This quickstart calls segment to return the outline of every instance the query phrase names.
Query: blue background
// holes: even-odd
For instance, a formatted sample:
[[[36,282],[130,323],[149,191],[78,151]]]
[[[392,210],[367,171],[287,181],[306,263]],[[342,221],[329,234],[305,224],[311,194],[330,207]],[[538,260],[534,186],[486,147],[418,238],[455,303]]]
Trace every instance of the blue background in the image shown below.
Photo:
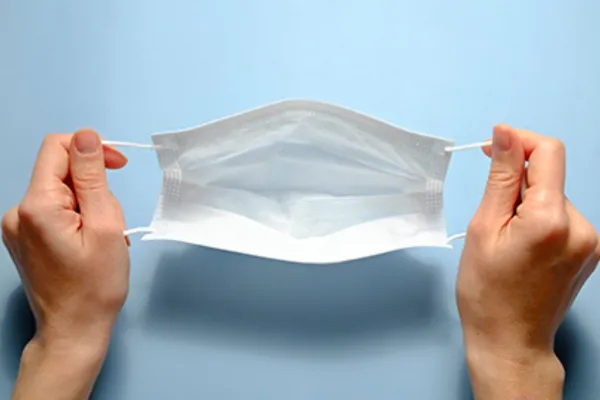
[[[487,139],[495,123],[504,122],[561,138],[568,148],[568,197],[600,229],[597,155],[600,150],[600,54],[598,50],[600,2],[592,0],[559,1],[325,0],[116,1],[63,1],[1,0],[0,5],[0,209],[7,209],[22,198],[39,143],[47,132],[71,132],[82,126],[93,126],[107,139],[149,142],[151,133],[190,126],[283,98],[300,97],[338,103],[415,130],[450,138],[461,144]],[[331,267],[305,266],[273,262],[172,243],[142,242],[135,238],[132,247],[131,295],[117,325],[108,358],[94,393],[96,399],[462,399],[470,396],[453,290],[461,243],[453,250],[413,250]],[[600,388],[600,276],[596,275],[584,289],[559,337],[558,350],[568,370],[567,399],[597,399]],[[8,398],[16,375],[20,350],[31,334],[32,324],[16,273],[5,251],[0,257],[0,398]],[[130,227],[148,225],[160,191],[161,177],[153,151],[129,149],[130,163],[126,170],[110,173],[111,187],[121,201]],[[477,150],[455,155],[450,168],[445,197],[450,234],[464,230],[480,199],[489,163]]]

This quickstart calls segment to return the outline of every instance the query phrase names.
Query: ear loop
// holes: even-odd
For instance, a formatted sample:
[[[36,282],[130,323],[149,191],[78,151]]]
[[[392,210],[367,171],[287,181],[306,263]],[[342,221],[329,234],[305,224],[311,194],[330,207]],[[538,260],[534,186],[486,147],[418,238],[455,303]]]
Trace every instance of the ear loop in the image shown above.
[[[124,147],[144,149],[159,149],[161,146],[150,144],[142,144],[131,142],[102,140],[102,144],[107,146],[116,147]],[[488,141],[456,146],[449,146],[445,148],[445,151],[450,153],[473,149],[486,147],[491,145],[493,141],[489,140]],[[124,236],[128,236],[138,234],[150,234],[155,233],[155,230],[149,227],[139,227],[130,229],[124,231]],[[456,240],[462,239],[466,237],[466,233],[461,233],[450,236],[445,243],[450,244]]]
[[[491,146],[492,142],[493,141],[489,140],[488,141],[469,144],[457,146],[450,146],[445,148],[445,151],[450,152],[456,152],[460,151],[486,147]]]
[[[151,144],[142,144],[131,142],[115,141],[111,141],[103,140],[101,143],[106,146],[115,147],[128,147],[132,148],[149,149],[155,149],[160,148],[160,146]]]
[[[486,147],[491,146],[492,142],[491,140],[487,140],[489,141],[475,143],[471,144],[456,146],[450,146],[445,148],[445,151],[453,153],[454,152]],[[457,240],[466,238],[466,233],[460,233],[451,236],[446,239],[446,244],[450,245]]]
[[[150,234],[155,233],[155,230],[149,227],[137,227],[139,228],[135,228],[129,229],[124,231],[124,236],[128,236],[138,234]]]
[[[161,146],[150,144],[143,144],[131,142],[102,140],[101,143],[106,146],[115,147],[123,147],[145,149],[159,149]],[[149,227],[139,227],[130,229],[124,231],[123,234],[127,237],[131,235],[142,234],[150,234],[155,233],[155,230]]]

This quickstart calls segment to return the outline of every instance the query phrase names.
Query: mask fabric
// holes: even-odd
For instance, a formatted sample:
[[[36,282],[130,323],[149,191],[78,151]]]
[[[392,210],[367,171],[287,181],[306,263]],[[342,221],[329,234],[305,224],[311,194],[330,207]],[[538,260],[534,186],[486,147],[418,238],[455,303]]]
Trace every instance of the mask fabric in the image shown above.
[[[183,131],[152,135],[160,166],[164,173],[162,192],[153,220],[143,240],[173,240],[267,258],[306,263],[332,263],[362,258],[405,248],[429,246],[449,247],[443,211],[443,186],[452,152],[451,141],[411,132],[350,110],[333,105],[310,101],[283,101]]]

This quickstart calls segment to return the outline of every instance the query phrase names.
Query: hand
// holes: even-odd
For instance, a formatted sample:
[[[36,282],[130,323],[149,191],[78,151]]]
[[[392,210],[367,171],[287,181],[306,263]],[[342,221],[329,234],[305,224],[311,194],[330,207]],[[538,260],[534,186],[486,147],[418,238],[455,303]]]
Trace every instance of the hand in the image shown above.
[[[23,373],[23,369],[41,367],[59,359],[84,370],[90,361],[94,366],[89,368],[94,380],[104,357],[113,325],[128,293],[129,259],[127,242],[123,235],[125,224],[120,206],[108,189],[105,168],[122,168],[128,160],[113,148],[103,147],[97,134],[90,130],[82,130],[73,135],[48,135],[44,141],[38,156],[27,193],[20,205],[7,212],[2,221],[3,239],[22,279],[24,288],[36,320],[36,334],[25,350],[15,398],[36,398],[28,384],[18,385],[24,381],[31,382]],[[68,372],[67,365],[53,365]],[[46,389],[42,398],[52,398]],[[89,384],[83,392],[92,390]],[[24,362],[31,359],[29,367]]]
[[[494,131],[492,150],[486,150],[492,159],[490,174],[483,200],[470,225],[461,261],[457,285],[457,300],[462,322],[469,365],[476,395],[481,399],[520,398],[560,398],[564,372],[553,351],[554,337],[568,310],[585,282],[594,270],[600,257],[597,232],[567,199],[564,193],[565,175],[565,149],[560,141],[526,131],[517,131],[507,126],[497,126]]]

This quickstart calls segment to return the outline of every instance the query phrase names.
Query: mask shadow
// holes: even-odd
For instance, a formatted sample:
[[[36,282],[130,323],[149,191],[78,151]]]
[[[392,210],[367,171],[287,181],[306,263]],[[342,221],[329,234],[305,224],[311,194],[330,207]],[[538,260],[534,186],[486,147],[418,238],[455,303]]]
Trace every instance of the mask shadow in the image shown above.
[[[600,391],[600,382],[598,378],[600,374],[600,361],[597,356],[599,348],[580,323],[576,314],[572,311],[565,320],[557,333],[555,341],[555,352],[560,360],[566,372],[566,378],[563,391],[565,400],[596,400]],[[458,399],[474,399],[467,366],[464,364]]]
[[[35,334],[36,328],[35,320],[22,287],[18,286],[9,297],[0,329],[0,348],[2,373],[15,383],[17,378],[22,351]],[[112,334],[111,343],[106,358],[91,395],[90,399],[110,399],[119,398],[119,390],[123,387],[122,383],[125,378],[124,373],[125,369],[124,350],[120,325],[118,322]]]
[[[197,338],[212,335],[221,339],[248,340],[271,344],[299,343],[317,345],[341,344],[380,335],[411,334],[420,336],[424,332],[433,330],[432,325],[443,319],[445,309],[441,277],[435,266],[424,264],[403,252],[398,252],[362,260],[333,265],[306,265],[269,260],[194,246],[182,245],[181,251],[166,253],[159,259],[144,320],[152,332],[159,332],[166,335],[183,334]]]

